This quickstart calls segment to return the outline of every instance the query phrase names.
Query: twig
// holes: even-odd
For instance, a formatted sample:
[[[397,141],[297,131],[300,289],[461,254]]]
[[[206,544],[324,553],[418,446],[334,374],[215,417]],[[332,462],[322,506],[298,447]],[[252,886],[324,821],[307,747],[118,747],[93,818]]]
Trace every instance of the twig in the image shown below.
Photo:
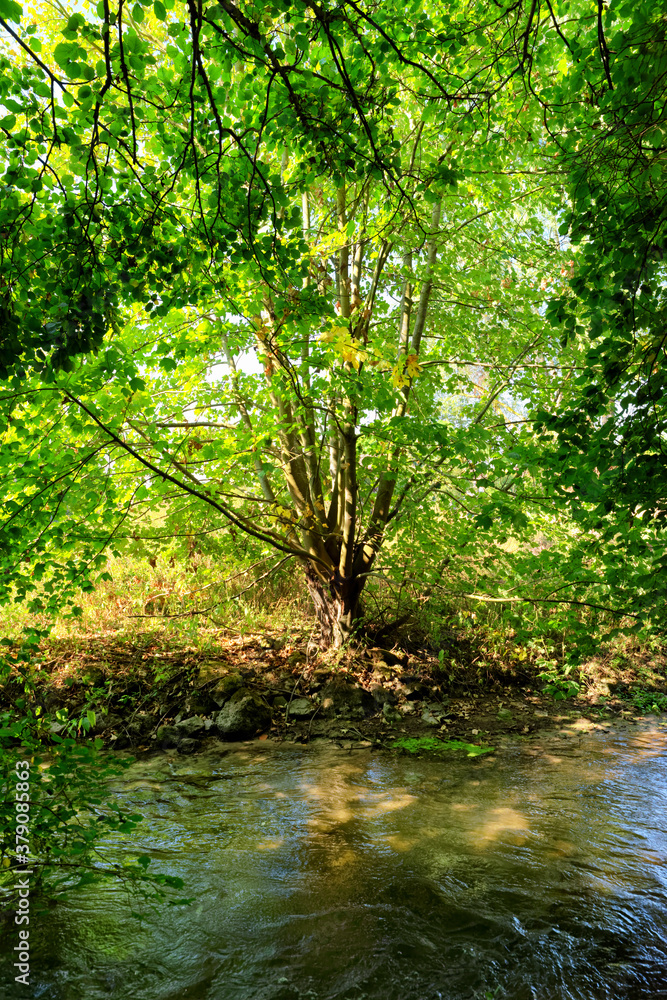
[[[271,575],[285,563],[288,559],[293,558],[291,554],[286,556],[277,563],[266,572],[253,581],[250,585],[232,596],[221,601],[217,601],[203,609],[193,609],[189,611],[173,614],[157,614],[125,615],[125,617],[132,618],[153,618],[172,619],[197,615],[202,614],[206,615],[210,610],[221,605],[235,600],[253,588],[260,582],[267,577]]]
[[[285,723],[287,724],[288,720],[288,716],[289,710],[297,688],[304,676],[306,671],[309,667],[309,662],[308,651],[306,651],[306,662],[304,667],[300,675],[295,684],[291,694],[287,705],[285,711]]]
[[[313,721],[316,716],[321,709],[321,705],[318,705],[312,715],[309,721],[308,729],[306,735],[306,741],[310,740],[310,734]]]

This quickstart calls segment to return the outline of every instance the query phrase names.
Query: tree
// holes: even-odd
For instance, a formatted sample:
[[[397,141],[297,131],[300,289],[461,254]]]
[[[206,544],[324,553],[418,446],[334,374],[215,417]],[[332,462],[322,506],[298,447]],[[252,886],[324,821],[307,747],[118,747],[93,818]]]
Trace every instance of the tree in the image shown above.
[[[576,267],[566,294],[554,297],[546,314],[566,342],[577,340],[586,347],[571,404],[556,411],[548,406],[536,417],[546,431],[543,464],[583,530],[596,538],[606,582],[627,609],[664,628],[661,580],[667,566],[662,533],[667,523],[667,480],[665,476],[665,433],[667,426],[665,371],[665,213],[667,205],[663,166],[667,93],[664,82],[667,22],[665,4],[610,4],[581,24],[563,25],[564,69],[555,86],[546,77],[547,50],[537,64],[535,92],[543,106],[553,142],[566,172],[568,207],[559,230],[576,246]]]
[[[422,578],[433,583],[448,557],[442,525],[465,526],[463,546],[494,520],[521,530],[546,501],[528,415],[555,397],[564,408],[579,392],[570,376],[584,349],[580,339],[562,346],[559,327],[544,320],[544,303],[569,280],[570,255],[555,237],[551,221],[562,208],[561,165],[555,158],[529,85],[537,51],[551,62],[544,76],[559,80],[555,51],[566,53],[561,25],[548,10],[515,6],[506,11],[418,5],[295,2],[272,5],[101,4],[60,20],[18,28],[18,4],[0,0],[1,22],[14,47],[3,63],[3,184],[0,236],[4,300],[0,352],[5,384],[5,593],[27,594],[41,574],[55,599],[102,568],[105,549],[137,511],[191,500],[224,523],[302,564],[326,645],[350,638],[369,576],[412,554],[410,544],[429,552]],[[584,31],[592,24],[582,4]]]

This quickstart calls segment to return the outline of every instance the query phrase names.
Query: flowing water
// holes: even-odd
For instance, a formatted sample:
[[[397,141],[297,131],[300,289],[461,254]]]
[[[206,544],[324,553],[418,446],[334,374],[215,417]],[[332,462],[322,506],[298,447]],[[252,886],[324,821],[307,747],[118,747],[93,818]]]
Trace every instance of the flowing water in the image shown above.
[[[667,998],[667,725],[655,724],[507,746],[493,757],[434,761],[314,744],[307,747],[261,743],[209,750],[195,757],[161,756],[136,761],[119,786],[120,797],[147,818],[136,846],[124,841],[123,850],[148,850],[156,859],[152,867],[184,878],[190,907],[162,907],[142,921],[132,918],[122,893],[110,886],[83,890],[31,927],[33,954],[30,987],[16,987],[7,994],[57,1000],[334,1000],[486,1000],[491,997],[529,1000]],[[3,946],[3,974],[9,967],[10,931]]]

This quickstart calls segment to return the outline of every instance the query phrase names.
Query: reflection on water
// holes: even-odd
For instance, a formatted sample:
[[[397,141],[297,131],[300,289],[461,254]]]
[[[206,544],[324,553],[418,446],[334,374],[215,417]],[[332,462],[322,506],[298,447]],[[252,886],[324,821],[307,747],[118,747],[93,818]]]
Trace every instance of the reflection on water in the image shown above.
[[[215,749],[193,758],[159,757],[135,763],[122,786],[122,797],[147,818],[141,846],[158,858],[154,867],[182,877],[195,902],[187,909],[165,907],[142,922],[130,918],[122,894],[110,887],[81,894],[33,927],[32,987],[21,994],[52,1000],[326,1000],[482,1000],[490,996],[524,1000],[628,1000],[667,997],[667,728],[657,725],[508,748],[492,759],[434,762],[322,747],[248,745],[232,750]],[[5,936],[2,971],[11,982],[11,934]]]

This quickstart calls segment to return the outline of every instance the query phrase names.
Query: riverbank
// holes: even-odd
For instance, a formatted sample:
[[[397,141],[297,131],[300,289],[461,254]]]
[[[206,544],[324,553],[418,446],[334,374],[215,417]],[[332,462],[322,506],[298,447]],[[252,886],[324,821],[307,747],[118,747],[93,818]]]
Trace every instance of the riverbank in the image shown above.
[[[596,660],[579,667],[568,697],[557,697],[567,692],[525,667],[486,677],[473,669],[445,670],[441,657],[378,647],[323,653],[307,642],[289,641],[277,633],[218,637],[208,650],[170,646],[157,631],[114,640],[109,634],[45,641],[31,667],[31,688],[27,702],[45,721],[45,729],[56,736],[86,732],[101,737],[108,748],[141,750],[170,749],[192,754],[210,737],[233,741],[257,738],[302,743],[317,739],[333,740],[344,745],[389,745],[398,738],[437,738],[482,746],[494,745],[502,736],[527,737],[545,731],[603,728],[611,719],[636,719],[667,708],[665,665],[662,658]],[[25,695],[22,679],[17,671],[0,689],[3,706],[11,709]]]

